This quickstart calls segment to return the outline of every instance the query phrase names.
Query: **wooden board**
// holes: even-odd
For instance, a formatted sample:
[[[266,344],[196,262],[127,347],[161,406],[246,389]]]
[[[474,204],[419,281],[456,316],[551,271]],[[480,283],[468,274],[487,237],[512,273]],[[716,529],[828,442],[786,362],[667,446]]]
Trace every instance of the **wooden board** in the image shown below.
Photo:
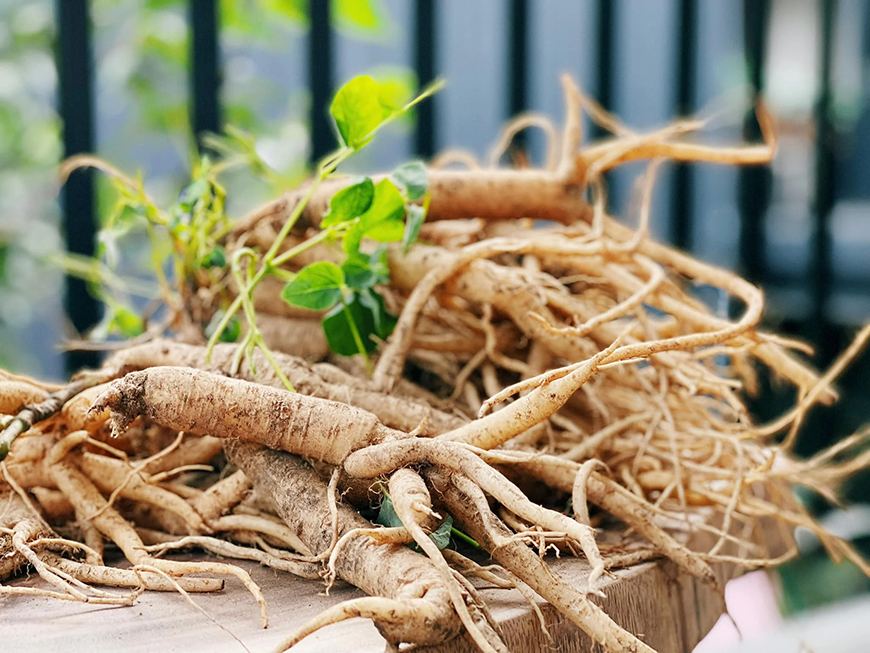
[[[0,597],[0,649],[19,653],[117,651],[199,652],[246,650],[229,633],[235,635],[251,652],[272,651],[285,635],[328,606],[363,593],[345,584],[338,584],[326,597],[322,583],[303,580],[246,562],[239,562],[263,589],[269,608],[271,627],[262,630],[256,604],[244,588],[232,578],[223,592],[192,597],[215,621],[194,610],[179,594],[146,592],[133,607],[107,607],[20,596]],[[661,560],[618,571],[604,581],[605,599],[595,599],[619,623],[661,652],[690,652],[715,623],[721,607],[713,591],[695,579],[677,573],[672,564]],[[527,601],[516,590],[485,589],[481,592],[501,626],[509,649],[518,653],[557,650],[563,653],[596,650],[580,630],[541,600],[540,604],[552,639],[548,641]],[[310,637],[293,650],[300,653],[350,651],[383,652],[384,641],[370,622],[357,619],[331,626]],[[588,568],[581,559],[552,560],[552,568],[576,586],[584,586]],[[476,649],[463,637],[441,646],[416,649],[427,653],[470,652]],[[15,582],[27,586],[42,586],[39,579],[32,577]]]

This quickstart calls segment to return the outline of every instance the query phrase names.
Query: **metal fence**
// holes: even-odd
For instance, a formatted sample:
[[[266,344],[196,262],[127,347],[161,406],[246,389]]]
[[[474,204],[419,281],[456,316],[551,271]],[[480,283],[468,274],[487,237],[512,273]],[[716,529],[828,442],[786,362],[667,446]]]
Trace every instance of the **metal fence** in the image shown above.
[[[849,325],[835,324],[828,310],[835,284],[830,219],[835,203],[837,142],[832,114],[832,51],[838,3],[834,0],[817,0],[821,31],[818,76],[818,99],[815,115],[816,145],[813,187],[809,288],[805,288],[811,308],[800,317],[783,311],[783,329],[806,337],[819,346],[818,364],[825,365],[846,340]],[[59,109],[64,126],[63,146],[65,156],[94,150],[94,77],[87,0],[56,0]],[[190,117],[193,133],[221,131],[221,44],[218,0],[188,0]],[[534,16],[548,0],[504,0],[504,50],[490,54],[504,81],[503,114],[510,115],[530,108],[537,75],[557,73],[538,69],[531,58]],[[740,170],[734,200],[740,214],[738,268],[748,278],[770,290],[788,282],[770,270],[765,225],[773,184],[770,167],[760,166]],[[326,109],[334,89],[336,38],[330,22],[330,0],[309,0],[307,84],[310,95],[311,158],[316,159],[332,149],[335,139]],[[625,41],[619,28],[636,5],[624,0],[589,0],[593,58],[588,90],[607,108],[613,108]],[[672,0],[673,85],[672,114],[687,115],[697,111],[698,84],[705,73],[699,61],[699,10],[702,0]],[[422,87],[441,72],[442,13],[447,4],[433,0],[407,0],[411,7],[409,60]],[[62,197],[63,229],[71,252],[93,254],[95,228],[94,175],[81,172],[69,180]],[[771,0],[745,0],[741,3],[726,3],[732,12],[742,12],[744,53],[748,82],[753,94],[765,95],[765,55],[771,23]],[[698,237],[698,204],[694,199],[697,177],[689,166],[675,166],[669,181],[669,219],[664,236],[679,247],[690,249]],[[428,158],[445,143],[439,132],[440,99],[419,106],[411,145],[415,154]],[[66,308],[74,327],[83,331],[98,321],[100,309],[81,280],[67,279]],[[802,440],[805,451],[813,450],[830,438],[831,413],[810,425],[810,435]],[[850,378],[857,388],[850,395],[853,407],[863,405],[861,387],[868,375],[860,369]],[[96,363],[91,352],[68,353],[68,369]],[[748,141],[759,138],[759,129],[752,112],[747,113],[742,133]],[[769,387],[758,406],[761,412],[773,412],[779,403]],[[869,416],[836,417],[844,424]]]

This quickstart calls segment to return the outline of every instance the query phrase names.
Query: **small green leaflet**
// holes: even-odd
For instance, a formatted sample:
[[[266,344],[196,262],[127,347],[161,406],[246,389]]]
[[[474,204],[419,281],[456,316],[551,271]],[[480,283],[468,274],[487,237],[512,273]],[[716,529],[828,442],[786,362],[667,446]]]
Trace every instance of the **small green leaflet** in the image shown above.
[[[330,209],[321,222],[321,229],[351,220],[364,214],[370,207],[374,198],[375,188],[371,179],[367,177],[361,181],[339,191],[333,196],[330,202]]]
[[[201,200],[205,200],[211,193],[211,186],[207,178],[200,177],[181,190],[178,197],[177,204],[183,211],[190,213],[193,210],[197,202]]]
[[[403,245],[403,253],[407,253],[411,245],[416,241],[423,223],[425,219],[428,206],[428,201],[426,201],[423,207],[415,204],[409,204],[406,208],[406,222],[402,241]]]
[[[135,337],[145,332],[144,323],[141,317],[129,309],[122,307],[117,307],[113,309],[113,314],[108,326],[108,333],[117,333],[125,337]]]
[[[336,94],[330,109],[344,143],[354,149],[359,149],[371,139],[372,133],[395,110],[382,104],[378,83],[369,76],[358,76],[346,83]]]
[[[227,264],[225,248],[217,246],[205,256],[204,256],[200,262],[200,267],[205,269],[216,268],[225,268]]]
[[[368,256],[362,253],[358,252],[349,257],[342,265],[342,269],[344,273],[346,284],[349,288],[358,289],[371,288],[377,281],[377,276],[375,270],[373,270]]]
[[[224,330],[217,339],[221,342],[230,343],[237,341],[241,334],[241,324],[238,318],[233,317],[229,322]],[[224,311],[217,311],[214,315],[207,326],[204,332],[207,338],[211,338],[224,316]]]
[[[366,237],[381,242],[396,242],[402,240],[405,228],[403,221],[405,208],[403,199],[397,187],[388,179],[384,179],[375,186],[372,202],[367,211],[360,217],[359,222],[346,232],[344,239],[344,249],[349,254],[357,253],[362,238]]]
[[[391,177],[404,192],[407,199],[411,201],[415,201],[423,197],[428,192],[428,175],[426,166],[423,162],[418,160],[406,163],[398,167],[392,172]]]
[[[371,255],[360,252],[352,253],[342,265],[345,276],[345,283],[350,288],[359,290],[372,287],[378,284],[386,284],[389,280],[389,270],[386,258],[386,245],[380,245]]]
[[[232,318],[223,332],[219,337],[219,342],[232,343],[237,342],[241,334],[241,322],[237,317]]]
[[[382,502],[375,522],[386,527],[403,527],[404,525],[396,513],[391,499],[385,495]],[[433,532],[428,535],[434,542],[439,550],[446,548],[450,543],[453,520],[449,515],[446,520]],[[411,547],[418,551],[420,549],[416,544]]]
[[[323,319],[322,323],[330,350],[340,355],[351,356],[361,353],[357,344],[349,319],[352,319],[360,338],[365,353],[371,353],[376,347],[376,339],[384,340],[389,336],[396,324],[396,318],[386,310],[382,297],[370,288],[352,292],[349,297],[337,304]]]
[[[341,300],[345,278],[344,273],[340,267],[334,263],[326,261],[321,261],[309,265],[301,269],[294,279],[283,287],[281,296],[290,305],[316,310],[323,310],[331,307]]]

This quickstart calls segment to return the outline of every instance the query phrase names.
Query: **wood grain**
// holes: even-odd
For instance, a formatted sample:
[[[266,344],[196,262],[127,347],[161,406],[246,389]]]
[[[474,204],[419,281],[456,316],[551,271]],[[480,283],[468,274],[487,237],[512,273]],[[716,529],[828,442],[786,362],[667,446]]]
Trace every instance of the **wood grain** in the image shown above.
[[[302,580],[245,562],[239,562],[262,587],[269,606],[271,625],[266,631],[260,628],[256,606],[247,591],[231,579],[223,592],[192,597],[215,621],[211,621],[188,605],[180,595],[148,592],[132,607],[110,608],[27,597],[0,597],[0,648],[23,653],[63,650],[67,653],[82,653],[102,650],[184,652],[245,650],[217,622],[240,639],[251,652],[271,651],[284,636],[323,609],[339,601],[363,595],[357,590],[342,583],[325,596],[321,582]],[[712,589],[680,573],[665,560],[620,570],[604,580],[605,599],[596,599],[616,621],[661,652],[690,652],[713,625],[721,612],[719,600]],[[574,626],[541,600],[540,605],[552,640],[546,638],[531,607],[516,590],[486,589],[481,590],[502,630],[508,647],[518,653],[557,650],[563,653],[599,650]],[[383,652],[385,643],[371,623],[361,620],[353,620],[329,627],[302,642],[294,652],[346,651]],[[554,572],[583,587],[589,569],[581,559],[551,560]],[[476,650],[467,639],[460,638],[445,645],[418,649],[430,653],[462,653]],[[32,577],[15,583],[38,587],[41,581]]]

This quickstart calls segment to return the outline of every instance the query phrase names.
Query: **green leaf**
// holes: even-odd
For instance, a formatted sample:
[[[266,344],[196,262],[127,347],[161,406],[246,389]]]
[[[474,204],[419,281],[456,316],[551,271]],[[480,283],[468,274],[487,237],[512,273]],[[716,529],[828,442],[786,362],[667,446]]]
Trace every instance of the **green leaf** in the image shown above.
[[[241,334],[241,323],[239,319],[234,317],[230,320],[225,329],[221,334],[218,339],[220,342],[229,343],[237,342]]]
[[[122,307],[115,307],[108,328],[108,333],[117,333],[125,337],[134,337],[142,334],[145,330],[143,321],[141,317],[129,309]]]
[[[384,496],[375,522],[389,528],[403,527],[404,525],[397,515],[392,501],[390,497]]]
[[[378,284],[383,284],[389,282],[389,270],[386,255],[386,245],[381,245],[371,254],[356,252],[350,255],[342,266],[345,276],[347,286],[354,289],[359,290],[370,288]]]
[[[376,523],[380,524],[386,527],[403,527],[404,525],[397,515],[392,501],[390,497],[386,496],[382,500],[376,520]],[[428,535],[434,542],[439,550],[446,548],[450,544],[453,520],[449,515],[446,520],[433,532]],[[419,546],[415,544],[410,547],[419,551]]]
[[[382,340],[389,336],[395,326],[396,318],[386,310],[382,297],[369,288],[351,294],[347,300],[336,305],[324,318],[322,323],[330,350],[340,355],[351,356],[360,353],[349,319],[351,319],[360,337],[362,346],[366,353],[371,353],[377,346],[376,338]]]
[[[382,8],[373,0],[332,0],[331,10],[339,27],[347,27],[370,33],[377,33],[382,30],[384,21],[381,15]]]
[[[429,536],[440,551],[449,545],[451,537],[453,520],[451,516],[448,516],[446,520],[433,532]]]
[[[329,212],[322,218],[321,229],[337,224],[351,220],[364,214],[370,207],[374,198],[375,188],[371,179],[367,177],[361,181],[339,191],[331,199]]]
[[[327,261],[321,261],[309,265],[300,270],[296,277],[283,288],[281,296],[288,304],[314,310],[323,310],[331,307],[342,299],[342,288],[345,282],[344,272],[338,265]]]
[[[205,269],[216,268],[225,268],[227,264],[225,248],[217,246],[200,260],[200,267]]]
[[[357,252],[349,257],[341,266],[345,276],[346,284],[349,288],[358,289],[368,288],[376,283],[377,276],[372,267],[368,256],[362,253]]]
[[[330,109],[342,139],[347,146],[358,149],[365,145],[371,138],[371,133],[392,113],[392,109],[383,105],[380,100],[378,83],[369,76],[358,76],[349,81],[337,92]]]
[[[348,313],[359,331],[359,326],[364,320],[363,308],[356,302],[351,302],[347,306],[342,301],[324,316],[322,324],[329,348],[332,352],[344,356],[353,356],[360,353],[349,321]],[[374,343],[369,344],[366,339],[362,339],[363,348],[368,353],[374,349]]]
[[[401,240],[404,232],[404,225],[402,221],[404,216],[404,201],[397,187],[388,179],[384,179],[375,186],[372,202],[367,211],[360,217],[359,222],[348,230],[343,237],[344,251],[351,255],[358,252],[360,243],[364,236],[380,242],[395,242]]]
[[[376,276],[375,284],[384,284],[389,282],[390,274],[387,258],[387,245],[381,245],[373,252],[368,256],[370,267]]]
[[[426,212],[426,207],[414,204],[407,205],[407,215],[403,239],[403,252],[406,253],[410,247],[417,239],[422,225],[425,220]]]
[[[425,195],[428,189],[428,173],[425,164],[421,161],[411,161],[400,166],[393,171],[391,176],[398,186],[403,189],[408,200],[414,201],[419,199]]]
[[[231,318],[223,332],[219,335],[218,339],[220,342],[231,343],[237,341],[241,334],[241,322],[237,317]],[[224,316],[225,311],[217,311],[213,316],[206,328],[204,334],[207,338],[211,338]]]
[[[358,293],[358,298],[361,305],[365,308],[370,319],[372,328],[368,333],[369,336],[373,335],[382,340],[386,340],[392,332],[395,327],[397,321],[397,317],[387,311],[383,298],[380,294],[371,289],[364,289]],[[367,329],[369,325],[367,323],[363,325]]]
[[[177,204],[184,212],[191,212],[198,201],[207,199],[211,192],[211,186],[207,178],[201,177],[182,189],[178,197]]]

